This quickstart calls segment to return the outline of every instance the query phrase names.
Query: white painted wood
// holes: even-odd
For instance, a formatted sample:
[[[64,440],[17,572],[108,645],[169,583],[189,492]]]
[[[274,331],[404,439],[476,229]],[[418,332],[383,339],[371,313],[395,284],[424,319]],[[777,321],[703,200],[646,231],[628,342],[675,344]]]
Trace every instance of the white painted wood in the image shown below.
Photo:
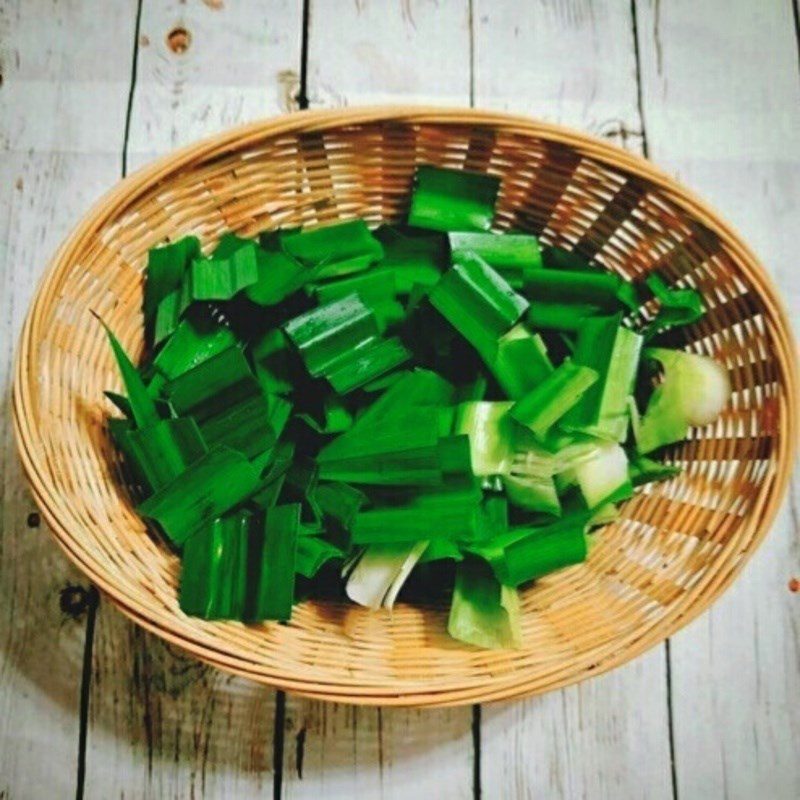
[[[472,711],[468,708],[428,711],[356,708],[288,697],[283,783],[285,798],[420,797],[467,798],[473,795]],[[333,0],[312,0],[310,7],[308,94],[311,107],[352,105],[385,102],[470,105],[469,10],[468,2],[376,2],[340,3]]]
[[[800,214],[800,79],[791,4],[787,2],[756,3],[726,0],[651,2],[638,2],[644,112],[652,158],[712,202],[744,235],[776,279],[795,324],[800,310],[800,275],[797,269],[797,225]],[[800,531],[798,527],[798,488],[796,480],[793,502],[784,510],[763,545],[729,593],[706,614],[672,640],[672,669],[677,785],[679,798],[765,798],[785,800],[800,797],[800,601],[788,589],[789,578],[800,576]]]
[[[400,709],[373,709],[306,701],[288,696],[287,701],[287,717],[283,781],[283,798],[324,798],[328,800],[349,800],[353,798],[464,798],[473,798],[473,748],[470,709],[411,711]]]
[[[107,603],[99,611],[95,640],[87,749],[86,798],[239,797],[269,796],[273,788],[273,739],[275,692],[202,666],[129,623]],[[298,2],[272,2],[267,14],[258,3],[167,3],[145,0],[142,10],[136,86],[130,124],[129,163],[132,168],[159,154],[232,125],[282,111],[299,67],[301,12]],[[188,49],[178,53],[169,48],[169,33],[181,28],[190,39]]]
[[[468,106],[470,95],[469,51],[470,43],[470,20],[468,0],[403,0],[389,3],[384,0],[358,0],[351,2],[336,0],[311,0],[308,63],[308,99],[311,107],[323,107],[388,103],[431,103]]]
[[[50,3],[43,0],[7,0],[0,4],[0,285],[0,488],[0,794],[1,798],[71,797],[76,788],[80,691],[86,612],[70,617],[59,610],[61,590],[70,585],[78,589],[70,596],[77,602],[86,584],[61,554],[43,524],[37,529],[25,524],[35,508],[22,478],[11,430],[9,397],[13,350],[35,285],[49,258],[80,215],[119,174],[119,151],[123,133],[136,3],[121,2],[90,8],[83,2]],[[96,103],[102,103],[103,115],[96,114]]]
[[[139,59],[129,144],[129,165],[134,168],[166,152],[233,125],[291,110],[295,107],[294,97],[299,87],[302,10],[300,0],[272,0],[267,4],[249,1],[193,2],[144,0],[139,41]],[[181,42],[189,42],[183,53],[175,50]]]
[[[482,730],[482,785],[486,797],[541,798],[608,798],[612,800],[669,798],[671,794],[665,651],[662,645],[642,658],[602,677],[531,700],[484,707]],[[632,19],[628,3],[593,3],[582,0],[545,1],[510,5],[477,0],[474,5],[474,81],[476,105],[523,113],[593,132],[640,153],[642,141],[637,99],[636,66]]]

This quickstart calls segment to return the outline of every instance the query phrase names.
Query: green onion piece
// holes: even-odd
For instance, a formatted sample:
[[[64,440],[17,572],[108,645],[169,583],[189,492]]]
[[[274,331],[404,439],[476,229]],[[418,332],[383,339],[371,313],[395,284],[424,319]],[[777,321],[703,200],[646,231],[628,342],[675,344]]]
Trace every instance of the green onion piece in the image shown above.
[[[244,611],[247,586],[248,549],[252,519],[250,512],[243,510],[234,512],[208,522],[187,540],[183,549],[179,595],[180,606],[184,613],[206,619],[241,619]]]
[[[131,416],[138,428],[145,428],[157,424],[160,420],[154,400],[148,393],[141,376],[132,363],[120,343],[108,327],[101,321],[106,333],[116,360],[127,396]]]
[[[322,461],[363,454],[362,442],[372,442],[376,436],[381,440],[387,435],[396,441],[395,432],[411,422],[412,427],[431,432],[429,438],[418,430],[414,434],[416,442],[424,441],[424,448],[433,445],[439,430],[439,421],[433,419],[430,412],[433,408],[449,405],[453,398],[453,387],[436,373],[422,369],[416,369],[404,376],[387,390],[357,418],[351,429],[323,447],[319,454]],[[375,452],[369,444],[367,453]]]
[[[495,340],[517,323],[528,306],[528,301],[514,291],[503,278],[479,257],[473,254],[464,254],[443,276],[429,295],[430,302],[453,326],[456,330],[481,353],[493,347]]]
[[[236,250],[226,259],[194,259],[188,272],[189,292],[194,301],[221,300],[229,300],[245,288],[256,283],[259,278],[255,244],[251,243]]]
[[[414,286],[431,287],[438,281],[444,269],[448,266],[447,247],[446,239],[440,234],[424,230],[422,235],[410,235],[408,229],[403,230],[391,225],[383,225],[376,230],[374,235],[381,241],[384,249],[384,256],[379,265],[371,270],[377,272],[391,272],[395,281],[397,292],[401,294],[409,294]]]
[[[151,249],[148,254],[148,262],[145,272],[145,280],[143,304],[144,323],[147,337],[151,334],[158,307],[167,296],[181,287],[186,270],[193,259],[200,257],[200,242],[195,236],[187,236],[169,245]]]
[[[290,620],[294,598],[296,560],[300,527],[300,504],[289,504],[270,508],[265,512],[263,524],[257,527],[252,538],[249,556],[249,586],[245,615],[247,621],[274,620]]]
[[[398,294],[396,284],[394,271],[377,268],[357,275],[329,281],[315,286],[313,292],[320,306],[354,293],[358,294],[364,304],[373,308],[378,304],[395,298]]]
[[[599,306],[586,304],[574,304],[566,302],[561,303],[537,301],[534,297],[531,301],[527,314],[527,321],[534,328],[567,332],[577,331],[585,319],[602,314],[602,310]]]
[[[232,347],[203,362],[165,385],[164,393],[177,415],[190,414],[197,422],[208,446],[226,445],[253,458],[271,447],[288,419],[291,405],[276,397],[268,399],[252,373],[245,357],[239,347]]]
[[[187,418],[162,420],[148,427],[133,430],[128,425],[115,435],[116,442],[134,469],[144,480],[151,491],[159,490],[176,478],[207,452],[207,447],[194,420]]]
[[[500,182],[498,178],[484,174],[419,165],[416,170],[408,221],[410,225],[440,231],[488,231],[491,225]]]
[[[153,344],[157,346],[175,332],[191,302],[191,298],[187,290],[187,284],[183,283],[179,288],[171,292],[162,299],[157,307],[153,329]]]
[[[539,442],[545,442],[552,426],[580,401],[590,387],[596,383],[599,377],[597,371],[588,367],[575,364],[566,360],[536,387],[515,403],[509,412],[510,417],[530,429]]]
[[[541,476],[533,477],[518,475],[511,472],[503,476],[502,481],[509,502],[518,507],[526,510],[544,512],[558,517],[561,513],[561,505],[553,478],[549,476]]]
[[[291,375],[290,358],[287,339],[281,329],[272,329],[263,334],[252,346],[251,353],[256,376],[265,392],[273,394],[287,394],[293,390],[293,383]]]
[[[367,501],[367,496],[359,490],[343,482],[319,483],[315,493],[316,500],[323,514],[334,519],[346,529],[350,529],[357,513]]]
[[[405,504],[369,509],[358,513],[353,522],[351,532],[352,541],[355,545],[398,542],[412,542],[422,539],[431,540],[441,538],[453,540],[470,540],[478,534],[481,495],[480,490],[473,486],[467,486],[421,493],[408,500]]]
[[[582,271],[589,271],[593,269],[592,264],[584,257],[574,251],[570,251],[557,246],[547,245],[541,245],[542,260],[545,268],[552,269]]]
[[[301,288],[314,277],[314,271],[283,251],[281,244],[282,232],[273,232],[259,236],[260,247],[256,247],[255,251],[258,279],[244,289],[245,296],[254,303],[264,306],[275,305]]]
[[[452,260],[456,261],[464,254],[470,252],[475,253],[493,268],[500,272],[509,283],[515,286],[524,286],[530,272],[542,268],[542,259],[538,241],[535,236],[523,234],[468,233],[452,233],[448,236]]]
[[[155,358],[153,363],[157,370],[168,379],[173,379],[226,349],[236,344],[236,338],[231,330],[203,314],[195,314],[191,313],[183,320]]]
[[[628,452],[630,481],[634,487],[648,483],[668,480],[682,472],[681,467],[657,461],[638,454]]]
[[[290,321],[285,325],[284,330],[299,352],[310,374],[315,377],[325,375],[338,359],[359,347],[377,338],[379,333],[375,318],[371,311],[355,293],[314,309]]]
[[[656,316],[645,328],[643,333],[647,341],[659,333],[675,327],[694,323],[704,315],[704,309],[700,293],[691,288],[682,288],[676,289],[670,288],[658,274],[653,273],[647,277],[645,282],[660,302],[661,306]]]
[[[468,558],[458,564],[447,629],[450,636],[465,643],[486,648],[499,649],[520,647],[522,643],[521,620],[519,598],[516,589],[500,584],[487,564],[480,559]]]
[[[351,412],[344,404],[341,398],[336,395],[330,395],[324,398],[321,411],[321,418],[319,414],[304,413],[298,414],[297,418],[306,423],[311,429],[320,434],[325,435],[342,433],[352,427],[353,419]]]
[[[455,421],[454,430],[457,434],[466,434],[469,438],[473,474],[477,476],[485,476],[504,473],[510,466],[514,445],[514,422],[506,415],[513,403],[508,402],[493,402],[482,401],[461,403],[458,407]]]
[[[330,456],[324,448],[318,456],[321,479],[377,485],[438,485],[443,481],[443,475],[438,433],[438,419],[432,418],[433,429],[428,426],[415,430],[403,428],[393,429],[383,432],[377,429],[371,442],[364,442],[359,451],[346,456]]]
[[[518,324],[498,339],[495,351],[489,359],[484,353],[484,359],[503,390],[512,399],[517,400],[543,382],[553,371],[554,367],[548,356],[546,345],[539,334],[531,334],[522,324]]]
[[[418,563],[421,565],[425,563],[447,560],[452,560],[458,562],[463,560],[464,556],[459,545],[447,539],[434,539],[429,542],[426,549],[420,558]]]
[[[642,345],[642,337],[621,325],[621,314],[612,316],[589,318],[580,326],[574,358],[576,364],[592,368],[600,375],[599,379],[583,396],[579,402],[566,416],[560,425],[567,431],[584,433],[616,441],[623,441],[627,435],[629,415],[629,398],[632,393]]]
[[[346,595],[355,603],[374,609],[382,607],[391,608],[402,585],[427,547],[427,542],[378,544],[367,547],[351,571],[346,584]]]
[[[303,535],[298,537],[295,570],[299,574],[308,579],[314,578],[323,566],[330,561],[343,559],[344,553],[334,545],[316,536]]]
[[[634,430],[638,452],[645,454],[665,445],[680,441],[686,437],[690,425],[708,425],[716,419],[730,398],[731,390],[728,373],[723,366],[711,358],[681,351],[662,348],[651,348],[644,351],[644,357],[661,363],[664,369],[663,379],[653,392],[644,415]]]
[[[230,258],[236,251],[254,244],[252,239],[246,238],[229,231],[223,234],[219,239],[215,248],[214,248],[212,257],[217,260],[222,260]]]
[[[355,220],[337,224],[321,226],[315,229],[281,235],[283,251],[308,267],[314,268],[315,278],[319,279],[335,277],[360,271],[383,258],[383,249],[381,243],[374,237],[363,220]]]
[[[586,305],[595,305],[610,310],[616,310],[622,304],[635,311],[639,305],[638,297],[632,284],[614,273],[597,271],[558,271],[543,269],[528,274],[525,286],[527,294],[536,300],[554,303],[574,303]]]
[[[628,470],[628,461],[625,451],[618,443],[608,442],[602,445],[599,451],[594,456],[575,465],[574,470],[577,482],[588,508],[595,509],[606,503],[615,501],[631,494],[632,490]]]
[[[343,355],[328,365],[326,377],[336,392],[340,394],[346,394],[408,361],[412,355],[398,338],[393,337],[385,340],[373,340]]]
[[[232,346],[213,356],[165,384],[163,390],[176,414],[180,415],[197,412],[205,404],[211,402],[214,406],[212,413],[220,406],[224,409],[231,403],[259,388],[254,378],[247,360],[239,346]],[[210,414],[201,412],[199,416],[204,417]],[[225,395],[229,390],[231,395]]]
[[[158,522],[171,541],[178,546],[182,545],[190,535],[215,518],[224,514],[251,494],[258,484],[258,473],[241,453],[226,447],[216,447],[195,462],[168,484],[162,487],[137,508],[142,515]]]
[[[469,546],[470,551],[485,558],[491,565],[500,581],[511,586],[517,586],[548,574],[560,568],[583,562],[587,555],[587,542],[585,531],[591,517],[590,510],[568,516],[543,527],[513,529],[489,542]]]

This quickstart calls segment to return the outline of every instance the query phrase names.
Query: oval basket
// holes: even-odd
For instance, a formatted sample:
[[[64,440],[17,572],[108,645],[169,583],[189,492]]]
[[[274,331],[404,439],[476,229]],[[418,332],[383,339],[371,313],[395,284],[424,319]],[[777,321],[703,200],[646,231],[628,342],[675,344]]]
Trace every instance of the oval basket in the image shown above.
[[[22,460],[35,497],[63,550],[127,616],[207,663],[273,686],[319,698],[365,704],[440,705],[480,702],[544,692],[608,670],[655,645],[704,610],[729,585],[769,528],[789,477],[796,434],[796,381],[793,340],[774,288],[750,250],[710,208],[643,159],[582,134],[517,117],[470,111],[390,108],[300,113],[238,128],[172,154],[122,181],[87,215],[58,252],[40,286],[24,326],[16,365],[13,412]],[[605,528],[588,562],[538,581],[523,593],[524,647],[511,651],[486,651],[460,645],[446,636],[446,608],[399,605],[391,615],[329,602],[302,602],[288,625],[207,622],[185,616],[176,603],[178,560],[149,536],[123,486],[104,424],[112,410],[102,391],[120,384],[110,350],[90,310],[102,316],[133,354],[142,348],[142,272],[148,249],[170,238],[194,232],[207,247],[228,229],[250,236],[264,229],[362,217],[373,223],[401,220],[405,215],[414,167],[423,163],[488,172],[502,178],[495,228],[534,232],[548,243],[571,247],[635,281],[656,268],[668,280],[700,288],[709,313],[683,334],[686,348],[715,356],[729,367],[734,396],[720,419],[669,452],[670,460],[685,467],[679,478],[650,487],[623,506],[621,519]]]

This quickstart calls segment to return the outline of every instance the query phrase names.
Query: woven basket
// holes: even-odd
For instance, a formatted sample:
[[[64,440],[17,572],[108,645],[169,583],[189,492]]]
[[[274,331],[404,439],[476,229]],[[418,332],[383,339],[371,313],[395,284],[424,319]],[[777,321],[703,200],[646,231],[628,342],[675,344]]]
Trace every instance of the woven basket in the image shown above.
[[[710,208],[644,160],[582,134],[517,117],[469,111],[394,108],[300,113],[232,130],[166,157],[123,181],[88,214],[58,252],[37,293],[21,336],[12,407],[22,460],[37,502],[65,552],[127,616],[206,662],[271,685],[313,697],[366,704],[443,705],[503,699],[546,691],[609,670],[663,640],[706,608],[730,584],[769,528],[789,477],[796,434],[796,378],[793,340],[774,288],[748,247]],[[605,528],[587,563],[544,578],[523,592],[524,648],[512,651],[486,651],[461,645],[446,636],[446,608],[400,605],[390,614],[337,603],[306,602],[297,607],[289,625],[206,622],[184,616],[177,603],[178,560],[148,534],[126,494],[103,422],[112,411],[101,392],[120,384],[107,343],[89,309],[101,315],[135,355],[142,347],[141,276],[148,249],[170,237],[194,233],[209,247],[226,229],[250,236],[264,229],[361,217],[373,223],[404,218],[414,166],[424,163],[493,173],[502,179],[495,227],[534,232],[547,242],[573,248],[634,281],[652,271],[702,290],[709,313],[684,333],[687,348],[714,356],[729,367],[733,400],[716,424],[695,431],[668,456],[685,468],[680,478],[649,488],[624,505],[621,519]]]

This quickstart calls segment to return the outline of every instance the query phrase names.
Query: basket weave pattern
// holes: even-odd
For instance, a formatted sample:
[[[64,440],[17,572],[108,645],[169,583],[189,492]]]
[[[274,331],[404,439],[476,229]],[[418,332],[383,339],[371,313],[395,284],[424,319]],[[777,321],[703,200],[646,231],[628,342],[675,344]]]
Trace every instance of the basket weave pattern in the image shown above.
[[[65,552],[126,615],[205,661],[256,680],[315,697],[360,703],[439,705],[484,701],[542,692],[605,671],[656,644],[703,610],[728,586],[768,529],[789,476],[796,433],[796,379],[793,340],[772,286],[750,251],[713,211],[643,160],[584,135],[501,114],[417,109],[368,109],[304,113],[239,128],[176,153],[124,180],[88,214],[58,252],[39,289],[24,328],[17,361],[13,408],[21,455],[35,497]],[[703,293],[708,314],[683,334],[686,348],[718,358],[729,368],[734,396],[719,420],[670,450],[669,459],[685,468],[680,477],[648,488],[623,506],[621,519],[605,528],[587,563],[544,578],[523,593],[523,649],[487,652],[457,644],[445,632],[446,608],[400,605],[390,614],[337,603],[305,602],[296,608],[290,625],[206,622],[184,616],[177,605],[178,560],[152,538],[132,507],[104,423],[111,410],[102,391],[120,385],[109,348],[91,310],[107,321],[130,353],[142,352],[142,272],[149,247],[194,232],[207,248],[227,229],[249,236],[265,229],[362,217],[372,223],[401,220],[406,212],[413,169],[423,163],[488,172],[502,179],[495,227],[535,233],[547,242],[573,248],[634,281],[657,269],[668,281],[694,286]]]

